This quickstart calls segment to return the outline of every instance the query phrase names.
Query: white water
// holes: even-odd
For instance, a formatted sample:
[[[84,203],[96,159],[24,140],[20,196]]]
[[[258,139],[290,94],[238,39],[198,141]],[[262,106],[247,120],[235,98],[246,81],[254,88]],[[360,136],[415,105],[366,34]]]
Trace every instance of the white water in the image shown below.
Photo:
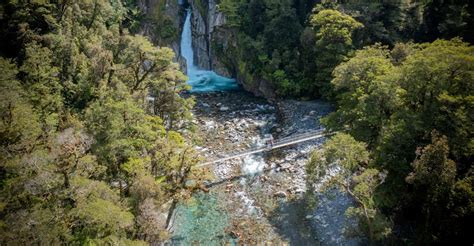
[[[252,155],[246,156],[243,160],[242,164],[241,169],[242,174],[247,175],[255,175],[260,173],[264,171],[265,161],[261,154],[254,154]],[[265,145],[265,144],[260,136],[255,136],[257,137],[253,137],[253,140],[255,147],[260,147]]]
[[[212,71],[201,70],[194,65],[194,55],[192,45],[191,17],[192,12],[191,9],[188,9],[187,14],[183,28],[181,43],[181,56],[184,57],[187,63],[187,73],[188,79],[187,83],[192,86],[191,92],[202,92],[219,91],[234,90],[239,88],[237,82],[233,79],[224,77],[219,75]]]
[[[255,155],[251,155],[244,158],[243,163],[241,170],[243,174],[248,175],[254,175],[263,172],[265,164],[263,157]]]

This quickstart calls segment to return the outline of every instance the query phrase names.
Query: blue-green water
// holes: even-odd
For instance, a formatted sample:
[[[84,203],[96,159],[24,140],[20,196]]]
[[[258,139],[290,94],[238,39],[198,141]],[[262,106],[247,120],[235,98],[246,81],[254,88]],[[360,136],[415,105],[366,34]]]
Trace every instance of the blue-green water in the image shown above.
[[[219,198],[217,194],[199,192],[192,196],[193,197],[184,203],[179,204],[176,209],[176,216],[173,227],[176,228],[172,235],[171,241],[173,245],[189,245],[193,244],[204,245],[222,245],[226,243],[230,243],[233,244],[233,240],[225,233],[226,229],[229,225],[229,219],[226,212],[219,204]]]
[[[212,71],[198,70],[191,70],[188,74],[189,79],[187,83],[192,86],[191,92],[203,92],[222,91],[226,91],[235,90],[239,89],[239,86],[235,80],[221,76]]]

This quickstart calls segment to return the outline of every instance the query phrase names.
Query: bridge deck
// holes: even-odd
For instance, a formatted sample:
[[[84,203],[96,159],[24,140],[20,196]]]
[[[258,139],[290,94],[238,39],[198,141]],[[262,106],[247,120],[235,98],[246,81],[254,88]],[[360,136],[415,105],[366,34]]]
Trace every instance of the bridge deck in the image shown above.
[[[216,164],[217,163],[225,161],[232,159],[246,156],[271,150],[307,141],[321,138],[329,135],[332,133],[323,133],[323,131],[312,132],[303,134],[296,136],[282,139],[269,146],[269,145],[256,147],[252,149],[238,153],[229,155],[229,156],[214,160],[199,164],[194,167],[202,167]]]

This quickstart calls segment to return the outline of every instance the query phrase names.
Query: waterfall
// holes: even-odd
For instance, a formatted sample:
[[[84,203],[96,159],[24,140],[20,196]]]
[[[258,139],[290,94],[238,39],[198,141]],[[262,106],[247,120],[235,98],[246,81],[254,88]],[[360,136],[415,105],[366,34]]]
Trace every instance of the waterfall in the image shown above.
[[[192,42],[191,21],[191,13],[192,13],[191,9],[188,9],[185,21],[183,28],[181,42],[181,56],[184,57],[187,63],[187,72],[188,76],[192,74],[194,69],[194,56],[192,46]]]
[[[212,71],[201,70],[194,65],[194,55],[192,45],[192,33],[191,20],[192,10],[188,8],[185,22],[183,28],[181,40],[181,56],[186,59],[187,67],[187,73],[188,79],[187,83],[192,86],[191,92],[202,92],[221,91],[234,90],[239,88],[239,87],[235,79],[227,78],[219,75]]]

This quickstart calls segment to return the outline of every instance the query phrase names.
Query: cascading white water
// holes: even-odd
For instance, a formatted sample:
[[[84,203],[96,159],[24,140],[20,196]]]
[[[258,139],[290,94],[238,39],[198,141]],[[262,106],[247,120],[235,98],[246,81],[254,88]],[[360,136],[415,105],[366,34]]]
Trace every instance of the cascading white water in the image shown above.
[[[192,10],[188,9],[187,14],[183,28],[183,30],[181,40],[181,55],[186,59],[187,65],[187,75],[191,74],[194,69],[194,56],[192,46],[192,42],[191,21],[191,11]]]
[[[187,14],[183,28],[181,40],[181,56],[184,57],[187,63],[187,73],[188,79],[187,83],[192,86],[191,92],[202,92],[219,91],[234,90],[239,88],[237,82],[233,79],[227,78],[219,75],[212,71],[201,70],[194,65],[194,55],[192,45],[192,41],[191,18],[192,13],[191,9],[187,9]]]

